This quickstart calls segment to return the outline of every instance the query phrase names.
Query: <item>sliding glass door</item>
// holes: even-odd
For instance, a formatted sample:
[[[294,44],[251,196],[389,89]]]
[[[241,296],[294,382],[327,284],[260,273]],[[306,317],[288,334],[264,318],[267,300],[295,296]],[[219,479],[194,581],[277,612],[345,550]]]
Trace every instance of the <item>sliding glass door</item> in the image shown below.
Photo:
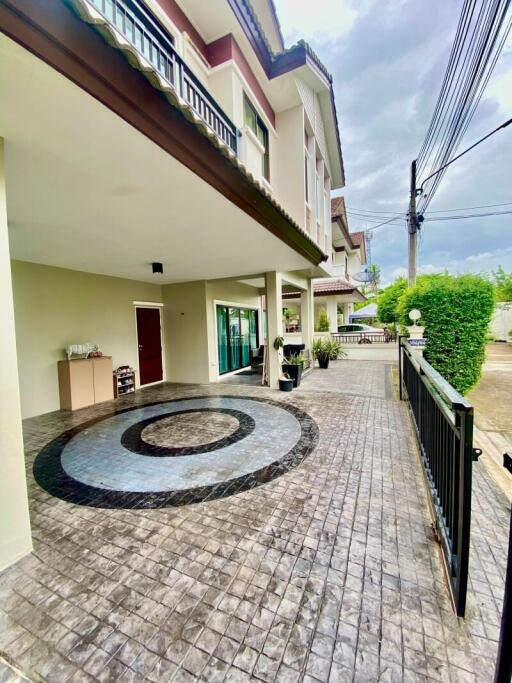
[[[258,341],[258,318],[257,311],[250,309],[217,305],[216,313],[217,323],[217,336],[219,364],[219,375],[249,366],[251,359],[251,350],[257,347]]]

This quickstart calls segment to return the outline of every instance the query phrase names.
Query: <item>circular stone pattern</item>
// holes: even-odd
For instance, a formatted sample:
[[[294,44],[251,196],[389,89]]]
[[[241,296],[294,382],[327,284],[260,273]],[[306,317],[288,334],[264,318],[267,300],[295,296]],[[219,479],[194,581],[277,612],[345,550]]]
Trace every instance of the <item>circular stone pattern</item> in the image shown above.
[[[141,433],[141,439],[146,443],[157,447],[184,448],[191,446],[203,446],[221,438],[229,438],[239,427],[241,422],[233,415],[224,413],[208,412],[204,410],[196,412],[181,413],[153,422],[143,429]]]
[[[34,476],[39,485],[54,496],[74,503],[103,508],[153,508],[184,505],[233,495],[270,481],[300,464],[315,447],[318,440],[318,426],[308,414],[292,406],[267,399],[230,396],[203,396],[148,404],[118,411],[93,419],[63,433],[43,448],[34,461]]]
[[[180,456],[204,453],[230,445],[250,434],[255,429],[255,423],[252,417],[238,410],[223,408],[203,408],[174,411],[165,415],[158,414],[136,423],[129,427],[121,436],[121,444],[131,452],[152,456]],[[231,425],[231,429],[222,428],[223,422]]]

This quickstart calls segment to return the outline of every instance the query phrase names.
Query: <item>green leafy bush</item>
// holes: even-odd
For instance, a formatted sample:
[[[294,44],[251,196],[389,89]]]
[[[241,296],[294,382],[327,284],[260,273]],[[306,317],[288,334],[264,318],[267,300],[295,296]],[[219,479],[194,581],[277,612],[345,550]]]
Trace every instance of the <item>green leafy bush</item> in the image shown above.
[[[330,322],[326,312],[323,308],[320,312],[318,320],[317,325],[316,331],[321,332],[330,332]]]
[[[330,339],[316,338],[313,343],[312,348],[313,357],[318,358],[325,357],[331,360],[335,360],[347,357],[347,354],[340,342]]]
[[[383,323],[396,323],[398,316],[398,305],[401,297],[407,289],[407,282],[405,278],[398,278],[395,282],[388,286],[379,296],[377,314],[378,320]]]
[[[400,322],[404,325],[411,325],[408,314],[414,307],[422,312],[420,324],[424,325],[427,341],[425,357],[441,375],[461,393],[465,394],[478,382],[485,357],[485,346],[488,327],[494,306],[494,293],[492,284],[482,276],[468,275],[453,277],[445,274],[419,277],[415,287],[407,290],[400,300],[399,311]]]

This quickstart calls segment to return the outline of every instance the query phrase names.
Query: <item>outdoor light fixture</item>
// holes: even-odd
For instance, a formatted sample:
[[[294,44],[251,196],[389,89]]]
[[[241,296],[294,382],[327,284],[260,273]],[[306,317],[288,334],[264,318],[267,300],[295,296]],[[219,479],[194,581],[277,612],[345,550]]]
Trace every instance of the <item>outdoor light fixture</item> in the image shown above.
[[[159,262],[152,262],[152,270],[153,274],[163,274],[163,264]]]

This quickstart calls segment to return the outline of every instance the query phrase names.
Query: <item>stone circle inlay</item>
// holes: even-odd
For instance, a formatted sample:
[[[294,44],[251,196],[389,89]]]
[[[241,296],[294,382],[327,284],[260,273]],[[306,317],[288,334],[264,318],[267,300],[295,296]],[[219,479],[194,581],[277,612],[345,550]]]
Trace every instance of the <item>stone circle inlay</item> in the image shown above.
[[[140,435],[144,442],[154,446],[174,448],[183,448],[191,446],[202,446],[211,442],[215,438],[225,438],[230,436],[238,429],[240,422],[235,416],[224,413],[208,412],[201,410],[197,412],[182,413],[163,418],[150,424],[143,429]]]
[[[232,396],[198,396],[148,404],[113,412],[88,421],[63,433],[43,448],[34,461],[34,476],[39,485],[52,495],[73,503],[103,508],[153,508],[185,505],[229,496],[268,482],[300,464],[315,447],[318,440],[318,427],[308,414],[293,406],[263,398]],[[197,433],[187,442],[186,433],[194,430],[194,417],[198,423]]]
[[[210,452],[224,447],[242,439],[253,431],[255,427],[255,423],[252,417],[240,411],[227,408],[209,408],[205,407],[172,412],[158,415],[147,418],[130,426],[121,436],[121,444],[130,451],[144,455],[157,456],[182,456]],[[189,435],[189,445],[173,443],[167,443],[176,433],[176,428],[166,435],[166,422],[186,417],[192,421],[185,433],[178,436],[183,440]],[[153,431],[153,441],[149,441],[143,437],[147,430],[163,424],[162,431],[163,439],[159,442],[155,442],[156,435]],[[219,429],[219,417],[228,417],[235,422],[235,428],[219,438],[219,432],[225,434],[225,429]],[[192,431],[194,417],[197,422],[197,433]],[[205,427],[205,416],[210,418],[211,424]]]

